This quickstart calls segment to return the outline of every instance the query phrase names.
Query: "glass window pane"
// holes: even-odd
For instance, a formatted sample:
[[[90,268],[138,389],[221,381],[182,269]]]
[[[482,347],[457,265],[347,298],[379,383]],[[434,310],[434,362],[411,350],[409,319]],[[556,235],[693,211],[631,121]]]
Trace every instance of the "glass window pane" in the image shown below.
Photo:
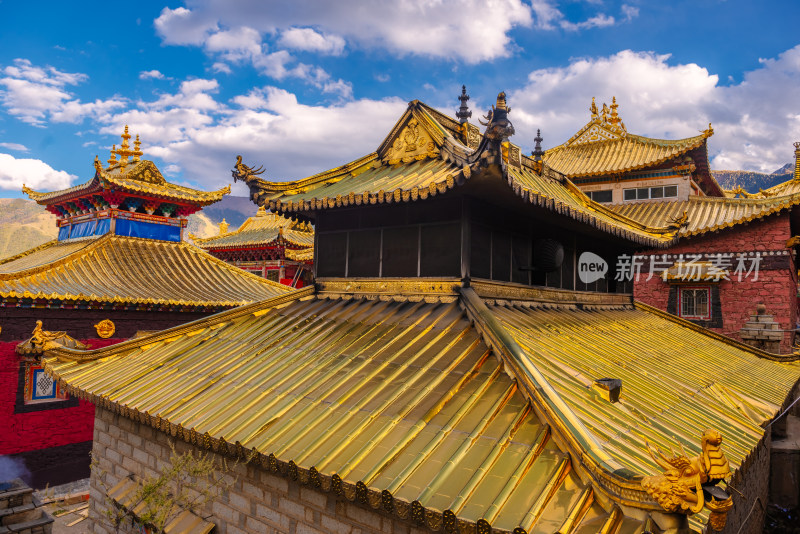
[[[612,190],[603,190],[601,191],[596,191],[592,192],[591,198],[597,202],[612,202]]]
[[[419,229],[417,225],[383,229],[383,254],[382,277],[416,277],[418,268],[418,249]]]
[[[349,236],[348,257],[348,277],[375,277],[379,276],[379,261],[381,234],[380,230],[362,230],[358,231],[351,231]]]
[[[674,186],[665,186],[664,189],[664,197],[677,197],[678,193],[677,192],[677,186],[673,185]]]
[[[485,226],[473,223],[471,233],[471,277],[478,278],[490,279],[491,275],[491,231]]]
[[[624,200],[635,200],[636,198],[636,189],[625,189],[624,192]]]
[[[420,276],[445,276],[460,277],[461,229],[460,223],[447,223],[443,224],[422,225],[421,248]]]
[[[317,263],[317,277],[344,277],[347,251],[347,232],[336,232],[332,233],[319,234],[317,250],[315,252],[315,259]]]
[[[641,188],[637,189],[637,199],[648,199],[649,197],[649,188]]]
[[[652,187],[650,191],[650,197],[655,199],[656,198],[661,198],[665,195],[663,195],[664,188],[662,187]]]

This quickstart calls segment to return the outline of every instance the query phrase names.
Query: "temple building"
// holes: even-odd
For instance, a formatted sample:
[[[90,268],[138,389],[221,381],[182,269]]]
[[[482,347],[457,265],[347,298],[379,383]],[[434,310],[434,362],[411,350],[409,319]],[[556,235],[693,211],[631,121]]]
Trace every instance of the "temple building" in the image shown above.
[[[0,454],[16,455],[31,473],[28,482],[38,488],[88,476],[95,406],[70,395],[41,370],[39,354],[51,341],[98,348],[130,338],[138,332],[159,330],[198,319],[213,313],[286,293],[287,288],[236,268],[181,240],[188,215],[220,199],[229,189],[207,192],[167,183],[153,162],[141,159],[138,135],[133,150],[129,145],[130,136],[126,127],[121,148],[114,147],[107,168],[95,161],[94,175],[88,182],[61,191],[36,192],[24,187],[25,193],[57,217],[58,239],[0,261],[0,429]]]
[[[45,353],[44,366],[63,390],[97,404],[94,450],[99,469],[92,474],[89,520],[95,533],[113,532],[104,521],[107,497],[122,507],[145,476],[168,461],[172,441],[179,451],[206,451],[217,460],[237,458],[234,484],[198,510],[174,510],[214,524],[218,532],[310,532],[607,533],[760,532],[768,482],[770,440],[800,375],[798,358],[775,356],[633,300],[629,284],[615,281],[608,267],[643,248],[663,250],[677,242],[681,224],[644,225],[591,200],[558,171],[526,155],[508,139],[514,132],[503,92],[480,130],[459,113],[460,122],[414,100],[376,151],[343,166],[293,182],[269,182],[239,160],[236,171],[257,204],[315,228],[315,285],[118,345],[90,350],[56,346]]]
[[[645,224],[657,225],[678,221],[681,225],[679,243],[666,250],[642,251],[633,278],[635,299],[773,353],[790,354],[796,350],[798,319],[798,271],[797,256],[800,232],[800,147],[797,143],[795,175],[791,180],[755,194],[730,190],[723,198],[695,197],[680,201],[636,202],[610,206],[616,212]]]
[[[629,202],[685,200],[695,196],[721,197],[725,194],[709,171],[707,140],[713,133],[711,125],[698,136],[677,140],[654,139],[629,133],[618,112],[615,96],[610,107],[604,104],[599,111],[593,97],[590,109],[591,120],[565,143],[543,152],[541,157],[548,166],[563,174],[595,201],[603,203],[620,204]]]
[[[223,220],[220,224],[220,235],[204,238],[191,236],[195,244],[217,258],[257,275],[298,289],[312,282],[314,233],[312,224],[287,219],[260,207],[255,216],[247,219],[237,230],[229,232],[227,223]]]

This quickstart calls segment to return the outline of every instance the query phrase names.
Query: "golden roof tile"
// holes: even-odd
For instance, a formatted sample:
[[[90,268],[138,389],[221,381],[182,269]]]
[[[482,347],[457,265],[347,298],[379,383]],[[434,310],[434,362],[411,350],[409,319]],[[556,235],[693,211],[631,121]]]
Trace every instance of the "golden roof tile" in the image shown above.
[[[655,166],[681,155],[704,144],[711,133],[708,131],[698,136],[674,141],[655,139],[629,134],[619,138],[575,145],[564,144],[545,151],[544,158],[545,163],[572,179],[577,178],[627,172]]]
[[[660,472],[645,443],[699,453],[698,437],[707,428],[716,428],[725,436],[724,451],[734,469],[742,465],[764,437],[763,424],[774,416],[800,375],[800,363],[770,361],[764,353],[641,305],[575,305],[487,299],[480,304],[487,314],[477,316],[464,289],[460,302],[445,299],[422,302],[314,297],[312,287],[144,337],[88,352],[58,348],[47,353],[45,367],[74,394],[160,429],[169,428],[178,437],[226,455],[256,450],[256,460],[268,468],[382,508],[385,512],[417,517],[432,528],[461,521],[482,529],[527,532],[584,527],[606,532],[620,523],[641,529],[643,524],[622,514],[607,498],[647,510],[661,510],[640,487],[641,476]],[[595,378],[620,378],[623,384],[619,403],[606,401],[591,387]],[[529,368],[523,375],[503,355],[510,342],[519,346],[518,363]],[[546,400],[530,397],[527,381],[536,374]],[[708,516],[703,512],[690,518],[697,531]],[[586,484],[585,471],[595,469],[603,476]],[[500,332],[486,330],[488,323],[499,323]],[[570,440],[585,444],[576,453]],[[581,465],[574,465],[570,455],[581,458]],[[623,497],[612,489],[625,486]]]
[[[235,231],[200,239],[195,238],[194,243],[205,250],[240,247],[262,247],[276,243],[281,237],[284,242],[296,247],[304,248],[313,247],[314,241],[313,227],[309,224],[297,221],[293,221],[276,213],[260,210],[257,215],[249,218]]]
[[[624,203],[608,207],[619,214],[649,226],[659,226],[667,224],[686,214],[686,223],[680,230],[680,235],[686,237],[730,227],[762,218],[800,204],[800,193],[785,196],[766,198],[742,198],[691,197],[685,201],[679,201]]]
[[[142,160],[125,166],[117,165],[105,170],[97,169],[94,177],[85,183],[61,190],[49,192],[38,192],[24,186],[22,191],[39,204],[46,204],[76,196],[112,187],[124,191],[132,192],[161,198],[178,202],[187,202],[207,205],[221,200],[224,195],[230,193],[230,186],[214,191],[203,191],[167,182],[152,161]]]
[[[342,166],[301,180],[286,182],[270,182],[258,177],[255,172],[241,162],[237,162],[237,176],[248,183],[258,203],[282,214],[359,205],[412,202],[442,194],[470,180],[473,174],[481,172],[483,162],[468,160],[475,150],[467,145],[457,123],[449,119],[442,125],[443,115],[414,100],[376,152]],[[649,228],[620,216],[593,201],[561,175],[547,168],[536,170],[536,163],[522,154],[520,148],[510,143],[504,143],[502,149],[504,182],[511,185],[514,192],[526,201],[588,223],[624,238],[652,246],[665,246],[673,241],[676,232],[670,227]]]
[[[457,303],[391,302],[358,300],[308,299],[281,305],[250,306],[246,313],[236,310],[152,337],[125,343],[87,364],[47,359],[47,367],[76,394],[94,399],[101,407],[148,415],[149,422],[166,421],[181,428],[183,436],[209,434],[212,448],[225,451],[224,442],[260,452],[257,458],[295,469],[299,480],[319,478],[321,488],[341,488],[344,495],[378,496],[375,505],[409,518],[410,513],[433,526],[448,522],[484,523],[508,532],[521,525],[527,532],[562,523],[571,514],[592,519],[608,517],[574,472],[569,457],[559,450],[550,433],[472,327]],[[232,343],[242,348],[235,362],[222,362]],[[196,379],[205,375],[209,388],[197,388]],[[189,366],[198,374],[189,376],[183,371]],[[263,422],[272,421],[266,433]],[[169,379],[169,391],[161,387]]]
[[[286,287],[251,274],[230,265],[189,244],[107,235],[78,241],[53,242],[0,262],[0,298],[35,298],[140,304],[225,307],[235,306],[278,295],[287,291]]]

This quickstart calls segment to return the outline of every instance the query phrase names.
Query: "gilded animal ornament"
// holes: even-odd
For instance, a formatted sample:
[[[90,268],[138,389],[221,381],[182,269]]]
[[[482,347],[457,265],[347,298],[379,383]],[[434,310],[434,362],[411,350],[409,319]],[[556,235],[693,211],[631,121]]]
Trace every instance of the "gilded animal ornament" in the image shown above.
[[[94,325],[95,328],[99,337],[105,339],[111,337],[115,332],[115,326],[113,322],[109,319],[105,319],[98,323]]]
[[[241,180],[246,182],[250,179],[265,172],[262,165],[256,169],[251,168],[242,162],[242,156],[237,154],[235,168],[232,172],[232,177],[234,178],[234,182]]]
[[[668,458],[657,449],[654,451],[648,443],[648,451],[655,462],[665,471],[661,474],[642,478],[642,486],[666,511],[690,515],[699,512],[705,507],[711,511],[710,523],[714,530],[721,530],[726,522],[726,515],[732,506],[732,497],[724,490],[716,485],[731,474],[729,464],[721,448],[722,436],[717,430],[709,429],[704,432],[701,441],[701,453],[695,458],[689,459],[683,450],[681,455],[674,455]]]

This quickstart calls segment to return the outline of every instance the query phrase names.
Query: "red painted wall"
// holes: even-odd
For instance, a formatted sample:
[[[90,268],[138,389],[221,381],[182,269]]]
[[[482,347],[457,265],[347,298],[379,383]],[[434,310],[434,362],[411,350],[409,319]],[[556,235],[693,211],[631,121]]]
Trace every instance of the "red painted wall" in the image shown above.
[[[762,303],[766,305],[767,313],[772,315],[784,330],[794,330],[798,316],[796,262],[790,255],[789,267],[778,270],[759,269],[758,280],[754,282],[751,277],[740,282],[735,279],[719,281],[723,321],[723,328],[711,328],[718,332],[739,340],[739,331],[754,313],[757,304]],[[744,225],[739,225],[702,236],[683,239],[677,245],[666,250],[648,251],[644,255],[732,252],[763,252],[776,251],[786,252],[785,242],[791,237],[789,213],[781,213]],[[656,276],[647,282],[644,275],[634,286],[634,296],[637,300],[666,311],[669,292],[669,285]],[[788,354],[792,350],[793,332],[785,332],[780,351]]]
[[[94,405],[82,400],[74,407],[53,409],[27,413],[14,414],[19,378],[20,356],[15,353],[15,347],[21,340],[0,342],[0,454],[11,454],[88,441],[93,439]],[[124,341],[124,339],[102,339],[97,338],[80,340],[92,348],[98,348]]]

